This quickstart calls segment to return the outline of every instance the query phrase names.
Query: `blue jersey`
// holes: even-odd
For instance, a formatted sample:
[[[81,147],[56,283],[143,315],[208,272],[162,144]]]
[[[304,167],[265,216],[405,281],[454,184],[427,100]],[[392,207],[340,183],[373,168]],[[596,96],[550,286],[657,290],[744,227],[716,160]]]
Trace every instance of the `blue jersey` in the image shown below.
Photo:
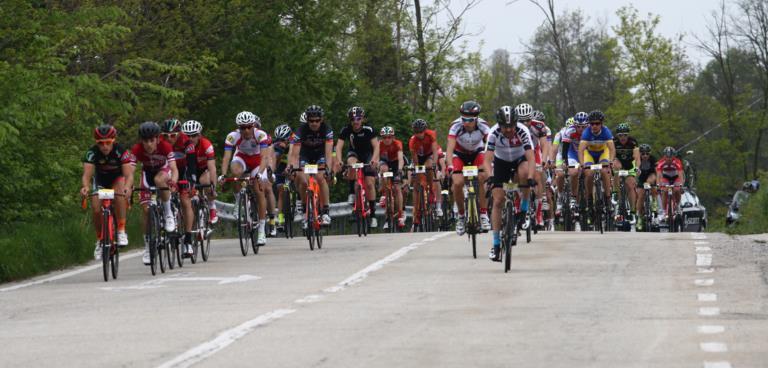
[[[607,143],[613,140],[613,136],[609,128],[603,125],[601,130],[599,134],[593,134],[591,129],[587,128],[582,132],[581,141],[583,142],[587,142],[587,150],[594,152],[599,152],[608,149]]]

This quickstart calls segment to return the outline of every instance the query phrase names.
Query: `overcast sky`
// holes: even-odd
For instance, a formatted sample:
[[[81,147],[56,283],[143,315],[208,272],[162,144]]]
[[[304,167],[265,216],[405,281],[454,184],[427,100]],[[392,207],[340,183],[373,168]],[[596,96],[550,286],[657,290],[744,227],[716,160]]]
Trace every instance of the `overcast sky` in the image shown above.
[[[709,59],[692,44],[696,42],[693,33],[703,37],[707,34],[706,25],[711,19],[711,12],[719,8],[720,0],[555,0],[555,10],[558,15],[565,9],[571,10],[580,9],[593,21],[601,20],[610,27],[618,24],[618,18],[615,14],[617,9],[625,5],[632,4],[644,18],[649,11],[662,17],[656,31],[669,39],[681,34],[686,35],[682,41],[691,62],[703,64]],[[482,53],[486,58],[496,49],[506,49],[512,53],[524,51],[522,44],[531,38],[535,30],[545,19],[542,11],[528,0],[520,0],[508,5],[509,0],[482,0],[480,4],[473,8],[465,19],[467,32],[480,34],[471,38],[472,43],[483,41]],[[467,0],[453,0],[452,9],[461,9]],[[546,4],[547,0],[540,0],[541,4]],[[424,3],[432,3],[428,0]]]

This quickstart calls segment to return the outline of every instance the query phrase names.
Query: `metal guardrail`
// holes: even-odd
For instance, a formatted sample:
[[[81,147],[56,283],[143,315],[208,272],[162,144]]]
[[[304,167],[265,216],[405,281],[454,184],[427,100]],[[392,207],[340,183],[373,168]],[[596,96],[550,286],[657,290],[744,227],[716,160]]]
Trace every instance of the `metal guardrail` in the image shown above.
[[[236,221],[237,217],[235,204],[215,200],[217,213],[220,218],[231,221]],[[352,205],[346,202],[341,202],[339,203],[333,203],[329,205],[330,215],[333,218],[339,218],[352,216]],[[412,217],[412,206],[406,206],[405,209],[406,217]],[[294,222],[298,222],[302,220],[300,212],[294,217]],[[379,211],[376,216],[383,215],[384,211]]]

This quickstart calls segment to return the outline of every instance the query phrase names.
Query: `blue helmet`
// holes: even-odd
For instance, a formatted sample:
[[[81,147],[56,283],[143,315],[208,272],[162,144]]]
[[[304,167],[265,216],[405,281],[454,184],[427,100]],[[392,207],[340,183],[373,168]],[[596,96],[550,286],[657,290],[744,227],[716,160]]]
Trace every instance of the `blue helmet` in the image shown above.
[[[576,121],[577,125],[585,125],[587,124],[589,115],[585,112],[579,112],[574,115],[574,120]]]

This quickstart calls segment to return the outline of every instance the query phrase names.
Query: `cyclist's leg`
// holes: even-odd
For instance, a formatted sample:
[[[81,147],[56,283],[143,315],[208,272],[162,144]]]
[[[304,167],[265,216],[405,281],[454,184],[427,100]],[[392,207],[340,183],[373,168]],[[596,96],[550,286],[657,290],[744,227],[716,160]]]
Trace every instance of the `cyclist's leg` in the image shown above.
[[[611,189],[611,179],[612,171],[610,165],[609,152],[608,148],[602,151],[599,160],[599,162],[604,165],[608,165],[601,169],[601,175],[603,183],[604,192],[604,196],[606,200],[605,204],[606,203],[610,203]]]
[[[452,164],[454,168],[454,172],[452,175],[453,186],[452,188],[454,199],[454,203],[457,205],[459,216],[464,216],[465,209],[464,206],[464,179],[462,171],[464,164],[463,160],[459,156],[454,156]]]
[[[590,167],[595,161],[589,151],[585,151],[584,156],[584,169],[583,169],[585,177],[584,178],[585,191],[588,201],[586,202],[590,203],[592,202],[593,192],[593,172]]]
[[[579,188],[579,180],[580,170],[583,170],[583,168],[580,164],[576,154],[569,151],[568,161],[567,166],[574,166],[574,168],[567,168],[570,180],[571,190],[571,198],[578,198]]]
[[[482,172],[478,172],[478,196],[478,204],[481,214],[487,214],[487,207],[488,207],[486,195],[486,183],[491,173]],[[475,157],[473,161],[473,165],[479,168],[483,167],[484,161],[484,155],[482,152],[478,152]]]
[[[648,176],[639,175],[638,177],[637,184],[636,199],[634,204],[638,214],[641,216],[644,212],[645,190],[641,186],[648,180]]]
[[[629,176],[625,178],[625,183],[626,189],[631,211],[634,212],[636,208],[637,198],[637,193],[636,188],[637,190],[636,172],[631,170]]]

